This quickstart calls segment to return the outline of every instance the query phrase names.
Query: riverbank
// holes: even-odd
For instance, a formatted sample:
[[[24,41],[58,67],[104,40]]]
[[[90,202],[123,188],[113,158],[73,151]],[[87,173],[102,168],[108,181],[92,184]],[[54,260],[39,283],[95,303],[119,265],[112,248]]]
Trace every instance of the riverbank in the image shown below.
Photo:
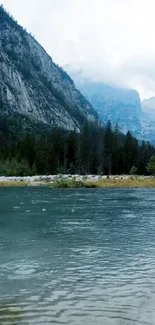
[[[0,187],[15,187],[38,186],[48,186],[54,188],[144,188],[142,187],[151,188],[155,188],[155,177],[149,176],[129,176],[131,175],[114,176],[106,177],[108,176],[90,175],[85,176],[79,175],[52,175],[50,176],[39,176],[17,177],[0,177]]]

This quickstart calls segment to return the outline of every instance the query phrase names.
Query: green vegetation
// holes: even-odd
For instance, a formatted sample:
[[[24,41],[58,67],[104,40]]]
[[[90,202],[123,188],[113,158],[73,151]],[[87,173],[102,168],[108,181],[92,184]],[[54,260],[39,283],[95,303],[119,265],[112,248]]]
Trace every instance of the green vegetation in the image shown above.
[[[35,167],[30,168],[30,167],[27,160],[22,160],[18,161],[17,159],[13,158],[9,160],[8,158],[5,160],[1,160],[0,163],[0,176],[4,176],[2,175],[9,176],[21,176],[32,175],[36,173]]]
[[[106,179],[103,179],[95,181],[88,180],[84,181],[67,180],[54,182],[54,183],[50,185],[55,188],[139,188],[148,187],[155,188],[155,178],[136,178],[132,177],[128,178],[121,178],[115,179],[107,177]]]
[[[135,166],[132,166],[132,167],[129,173],[131,175],[136,175],[138,170],[139,169]]]
[[[80,188],[78,189],[87,188],[145,188],[155,188],[155,177],[147,177],[135,176],[125,177],[121,176],[115,178],[107,176],[108,177],[103,179],[103,178],[96,180],[92,180],[88,178],[86,179],[78,180],[73,177],[72,179],[61,179],[53,181],[49,180],[50,179],[45,179],[33,182],[34,181],[17,180],[11,181],[1,181],[0,183],[0,187],[15,187],[36,186],[44,186],[56,189],[75,189]]]
[[[155,175],[155,156],[152,156],[149,161],[146,168],[148,173],[154,175]]]
[[[155,156],[155,148],[147,142],[143,141],[140,146],[137,140],[128,132],[125,137],[119,131],[118,126],[113,130],[109,121],[105,127],[101,127],[98,123],[91,123],[86,120],[81,128],[81,133],[71,132],[67,132],[61,129],[57,128],[52,129],[43,127],[39,123],[38,128],[34,122],[34,129],[31,123],[30,124],[21,116],[18,124],[18,116],[11,117],[3,115],[0,120],[0,176],[28,176],[35,175],[74,174],[88,175],[92,174],[101,175],[119,175],[128,174],[147,175],[153,172],[152,168],[153,160],[152,156]]]
[[[52,183],[51,186],[54,188],[84,188],[85,186],[84,187],[84,182],[80,181],[76,181],[75,179],[69,180],[65,180],[61,179],[63,180],[59,180]]]
[[[79,181],[74,178],[70,180],[59,180],[52,183],[51,184],[52,187],[55,188],[93,188],[98,186],[94,183],[94,185],[92,181],[92,183],[87,181]]]
[[[155,188],[155,178],[138,178],[133,177],[127,178],[121,178],[115,179],[107,177],[106,179],[103,179],[95,181],[88,180],[80,182],[76,181],[59,181],[52,184],[51,186],[55,188],[139,188],[148,187]]]

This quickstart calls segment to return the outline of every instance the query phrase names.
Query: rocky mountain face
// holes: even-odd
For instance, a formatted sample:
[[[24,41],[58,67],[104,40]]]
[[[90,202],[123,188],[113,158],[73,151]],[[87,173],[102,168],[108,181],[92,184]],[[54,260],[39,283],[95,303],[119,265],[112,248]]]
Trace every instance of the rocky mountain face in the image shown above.
[[[141,121],[143,135],[147,138],[149,138],[155,145],[155,97],[152,97],[148,99],[144,99],[141,104],[142,104],[143,117]]]
[[[2,6],[0,6],[0,114],[9,114],[13,113],[20,114],[32,120],[42,122],[52,126],[56,125],[69,130],[79,130],[81,125],[86,118],[92,121],[96,119],[97,115],[92,106],[75,87],[74,83],[67,73],[54,63],[50,57],[37,41],[20,26],[19,26],[15,20],[6,13]]]
[[[102,83],[82,82],[77,82],[76,85],[79,90],[83,93],[97,111],[102,121],[107,122],[109,119],[114,124],[118,123],[122,132],[126,133],[130,128],[133,132],[138,133],[138,129],[140,128],[139,121],[142,114],[140,98],[138,93],[134,90],[119,88],[115,88],[109,85]]]

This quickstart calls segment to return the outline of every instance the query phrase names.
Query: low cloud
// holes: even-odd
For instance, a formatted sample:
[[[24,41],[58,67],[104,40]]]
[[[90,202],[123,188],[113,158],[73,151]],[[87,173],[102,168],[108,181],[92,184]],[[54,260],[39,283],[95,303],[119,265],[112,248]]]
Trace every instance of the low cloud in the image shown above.
[[[2,0],[4,6],[21,24],[27,28],[45,48],[55,61],[63,67],[69,66],[69,69],[74,71],[82,69],[84,75],[94,80],[101,80],[107,82],[111,82],[137,89],[139,91],[142,98],[155,95],[155,45],[154,38],[155,22],[154,18],[155,6],[155,0],[68,0],[29,0],[25,1],[17,0]]]

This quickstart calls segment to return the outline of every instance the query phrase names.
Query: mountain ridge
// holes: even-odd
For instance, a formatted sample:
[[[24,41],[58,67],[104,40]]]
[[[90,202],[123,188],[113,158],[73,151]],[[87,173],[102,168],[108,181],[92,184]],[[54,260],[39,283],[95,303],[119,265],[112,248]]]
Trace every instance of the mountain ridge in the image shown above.
[[[107,84],[100,82],[95,82],[85,81],[82,83],[75,79],[75,83],[77,87],[90,102],[97,111],[99,116],[103,122],[111,121],[113,125],[118,124],[120,128],[123,133],[127,133],[128,129],[132,131],[135,136],[140,136],[140,132],[137,131],[140,129],[140,124],[139,120],[141,119],[142,113],[140,98],[138,93],[136,90],[117,87],[117,88]]]
[[[20,114],[24,114],[34,120],[45,123],[52,126],[57,125],[66,129],[79,131],[81,125],[85,119],[92,121],[96,121],[97,115],[92,106],[76,88],[74,82],[64,70],[54,63],[52,59],[38,42],[17,23],[5,10],[2,5],[0,7],[0,80],[0,94],[1,112],[7,114],[11,112],[15,112]]]
[[[142,100],[142,107],[143,111],[149,115],[151,119],[153,118],[155,122],[155,97],[153,96],[154,97],[147,98]]]
[[[130,130],[134,136],[141,140],[145,139],[155,144],[155,117],[150,109],[150,114],[145,110],[143,105],[143,101],[141,102],[139,94],[135,89],[125,88],[114,85],[108,84],[104,82],[94,81],[82,76],[84,75],[82,71],[78,72],[74,72],[68,64],[67,68],[70,73],[74,81],[76,86],[81,92],[90,102],[97,111],[100,119],[105,123],[109,120],[111,121],[113,126],[117,123],[122,133],[126,133]]]

